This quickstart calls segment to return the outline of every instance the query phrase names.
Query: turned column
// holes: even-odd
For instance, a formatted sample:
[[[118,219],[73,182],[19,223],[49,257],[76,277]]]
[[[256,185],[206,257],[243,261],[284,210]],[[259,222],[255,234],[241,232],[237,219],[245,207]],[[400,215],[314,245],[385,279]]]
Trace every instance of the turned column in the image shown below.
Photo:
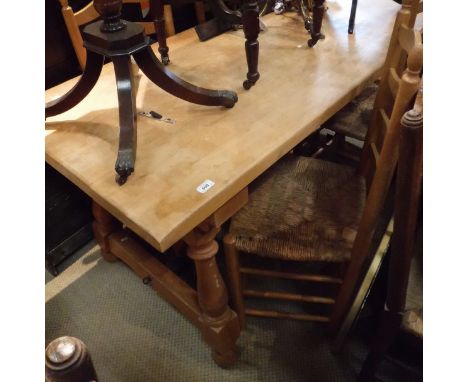
[[[237,358],[235,351],[235,343],[240,333],[239,323],[236,315],[228,306],[228,301],[225,283],[221,276],[217,265],[215,256],[218,251],[218,244],[214,239],[220,227],[214,227],[203,222],[183,239],[188,244],[187,254],[195,263],[197,278],[197,286],[198,300],[202,316],[201,318],[205,325],[202,331],[204,340],[209,344],[213,351],[212,356],[215,362],[222,367],[227,367],[231,366],[236,362]]]
[[[259,16],[259,9],[257,0],[245,0],[242,11],[242,21],[244,33],[246,39],[245,46],[248,68],[247,79],[244,81],[243,86],[246,90],[250,89],[256,83],[260,76],[258,69],[259,43],[257,39],[260,31]]]
[[[150,0],[150,10],[152,13],[154,21],[157,36],[158,46],[158,51],[161,56],[161,60],[164,65],[168,65],[170,63],[169,54],[168,56],[169,49],[167,45],[166,37],[166,31],[164,11],[164,5],[163,0]]]
[[[118,221],[110,214],[103,208],[93,200],[92,207],[92,212],[95,220],[93,223],[93,231],[95,238],[98,243],[100,247],[102,256],[106,261],[113,262],[117,260],[117,257],[116,257],[110,253],[109,241],[108,238],[110,234],[114,232],[118,229],[120,225]]]

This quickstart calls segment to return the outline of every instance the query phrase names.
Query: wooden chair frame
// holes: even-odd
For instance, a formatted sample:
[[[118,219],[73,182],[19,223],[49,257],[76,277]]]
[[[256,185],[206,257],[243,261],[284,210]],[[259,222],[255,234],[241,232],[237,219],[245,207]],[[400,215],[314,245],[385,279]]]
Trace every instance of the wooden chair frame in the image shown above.
[[[381,73],[387,73],[392,66],[400,76],[406,66],[406,60],[407,56],[405,51],[401,49],[396,49],[398,37],[397,34],[398,29],[401,25],[405,25],[410,28],[414,28],[417,16],[423,12],[423,0],[403,0],[401,7],[397,15],[389,44],[388,53]],[[353,155],[350,156],[345,149],[345,141],[347,134],[342,133],[335,131],[335,135],[327,139],[326,143],[315,155],[317,156],[327,149],[356,161],[360,158]],[[379,87],[379,92],[375,102],[373,110],[380,109],[383,105],[393,103],[393,96],[390,89],[385,84]],[[330,123],[325,123],[323,127],[333,130],[333,123],[330,119]],[[377,123],[374,115],[369,127]],[[395,68],[395,60],[399,61]],[[355,137],[354,138],[359,140],[359,138]]]
[[[412,256],[413,258],[417,223],[418,208],[422,179],[423,158],[422,153],[423,117],[422,108],[422,90],[420,90],[413,109],[405,113],[401,120],[400,150],[399,154],[400,162],[397,172],[395,210],[395,228],[390,257],[386,304],[370,351],[361,370],[358,380],[364,382],[372,379],[382,358],[394,339],[400,327],[404,313]]]
[[[265,317],[290,318],[315,321],[328,322],[330,331],[336,333],[352,301],[370,256],[371,244],[375,231],[395,169],[398,157],[398,140],[401,129],[400,120],[403,114],[409,109],[420,85],[420,73],[422,69],[422,47],[421,34],[401,23],[397,23],[392,50],[388,55],[387,64],[388,71],[382,79],[384,86],[389,88],[394,98],[391,114],[387,114],[388,109],[378,108],[374,113],[380,117],[371,125],[367,135],[360,164],[357,173],[366,178],[369,191],[357,234],[352,247],[350,261],[342,279],[320,275],[310,275],[268,271],[241,267],[239,261],[239,253],[235,245],[235,237],[231,234],[225,235],[224,244],[228,273],[228,282],[234,310],[238,313],[241,326],[245,327],[245,315],[248,314]],[[241,282],[241,274],[275,277],[341,285],[336,300],[315,296],[295,295],[273,292],[246,291]],[[261,310],[245,309],[244,296],[263,297],[334,305],[330,317]],[[407,67],[401,76],[395,71],[399,64],[400,50],[404,50],[408,56]],[[379,90],[379,95],[384,90]]]
[[[344,278],[343,285],[337,297],[335,308],[330,319],[330,328],[332,332],[336,332],[340,325],[344,315],[351,303],[365,263],[368,258],[369,251],[374,230],[396,167],[398,156],[399,138],[401,131],[401,117],[411,106],[420,86],[423,60],[423,49],[421,33],[402,23],[397,29],[395,46],[388,56],[388,69],[382,79],[382,83],[378,93],[371,123],[364,146],[358,173],[365,176],[370,187],[367,200],[356,238],[351,253],[351,261]],[[395,99],[390,117],[384,107],[379,107],[380,95],[387,86]],[[401,54],[400,50],[405,51],[407,56],[407,67],[401,76],[396,73],[400,63]],[[371,184],[369,174],[373,174]],[[382,143],[382,135],[386,136]]]

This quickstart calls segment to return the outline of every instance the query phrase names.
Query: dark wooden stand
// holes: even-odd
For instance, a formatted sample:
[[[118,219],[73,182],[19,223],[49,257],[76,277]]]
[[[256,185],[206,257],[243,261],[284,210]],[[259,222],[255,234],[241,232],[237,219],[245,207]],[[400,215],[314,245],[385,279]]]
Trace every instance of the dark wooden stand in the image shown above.
[[[177,97],[193,103],[210,106],[223,106],[228,108],[233,107],[237,100],[236,92],[225,90],[209,90],[195,86],[179,78],[163,66],[152,51],[149,38],[145,35],[143,27],[136,23],[129,22],[120,19],[122,0],[94,0],[94,7],[103,16],[103,21],[98,21],[86,26],[83,32],[84,45],[87,52],[86,65],[83,74],[78,82],[71,90],[61,97],[46,104],[45,111],[46,118],[65,112],[81,102],[92,89],[98,80],[104,61],[104,57],[109,57],[114,65],[118,93],[120,133],[119,146],[115,169],[117,173],[116,182],[121,185],[125,183],[128,177],[134,170],[137,138],[136,131],[136,119],[135,92],[130,57],[133,56],[137,64],[146,76],[159,87]],[[158,32],[159,50],[165,62],[169,63],[168,50],[165,40],[165,34],[159,32],[164,30],[163,5],[162,0],[154,0],[150,3],[157,9],[156,14],[162,16],[155,21],[158,27]]]
[[[260,76],[258,69],[258,64],[259,48],[258,37],[260,30],[259,9],[257,0],[242,0],[241,7],[241,11],[234,11],[229,9],[222,0],[209,0],[210,7],[215,17],[208,21],[195,27],[195,29],[201,41],[205,41],[211,38],[227,31],[243,25],[244,34],[246,39],[245,45],[247,62],[248,69],[247,78],[243,83],[243,87],[247,90],[251,88],[256,83]]]
[[[218,246],[215,237],[220,228],[221,224],[240,208],[247,203],[247,197],[241,194],[227,203],[225,208],[220,209],[225,216],[208,219],[194,229],[183,239],[187,245],[187,256],[194,261],[197,275],[197,290],[193,289],[147,251],[123,229],[120,223],[110,214],[94,201],[93,208],[95,221],[93,226],[95,237],[100,247],[103,258],[108,261],[113,262],[119,259],[126,263],[142,280],[146,284],[151,286],[156,292],[196,326],[200,329],[203,339],[212,348],[212,357],[217,364],[222,367],[231,367],[236,361],[235,344],[240,334],[239,320],[236,314],[229,308],[225,284],[220,274],[215,257],[218,251]]]

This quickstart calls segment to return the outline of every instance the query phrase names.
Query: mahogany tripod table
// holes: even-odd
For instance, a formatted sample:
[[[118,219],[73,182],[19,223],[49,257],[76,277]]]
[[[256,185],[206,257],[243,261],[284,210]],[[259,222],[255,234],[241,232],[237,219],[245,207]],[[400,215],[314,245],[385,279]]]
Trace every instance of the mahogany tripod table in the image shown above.
[[[111,63],[104,65],[99,81],[82,102],[65,113],[48,119],[46,123],[46,161],[91,197],[94,201],[94,230],[103,257],[108,260],[121,260],[198,329],[217,363],[224,366],[232,365],[236,359],[235,345],[240,333],[237,315],[229,308],[226,288],[216,261],[218,245],[215,238],[222,225],[247,202],[247,186],[350,101],[380,75],[399,4],[386,0],[360,0],[361,27],[374,33],[347,35],[349,11],[345,6],[350,0],[338,0],[330,3],[329,21],[322,26],[327,38],[321,42],[321,49],[312,51],[305,45],[302,16],[280,17],[270,14],[263,17],[269,32],[259,37],[263,56],[271,58],[262,64],[262,74],[266,80],[257,82],[255,92],[244,90],[238,79],[245,71],[245,63],[232,58],[244,55],[243,31],[231,31],[201,43],[192,28],[170,38],[172,69],[187,79],[197,78],[201,85],[208,87],[218,84],[242,93],[236,106],[228,110],[209,108],[185,101],[152,84],[151,79],[141,75],[135,102],[139,110],[154,107],[156,111],[177,120],[174,126],[145,117],[139,120],[138,169],[124,187],[116,187],[113,174],[108,171],[118,145],[114,68]],[[166,251],[177,243],[187,247],[187,255],[193,262],[196,274],[196,288],[191,287],[138,244],[133,235],[137,235],[165,256],[172,255]],[[52,99],[71,86],[75,79],[46,91],[46,99]],[[202,346],[200,341],[194,340],[192,346]]]
[[[46,104],[45,111],[46,118],[62,113],[72,108],[85,98],[95,85],[100,75],[105,57],[111,58],[114,66],[119,104],[120,141],[115,168],[117,173],[116,180],[119,185],[124,184],[130,174],[134,171],[135,163],[137,139],[136,121],[135,88],[130,58],[132,55],[141,70],[152,82],[166,91],[182,99],[193,103],[210,106],[224,106],[231,109],[237,101],[237,96],[235,92],[226,90],[210,90],[194,86],[176,76],[164,67],[155,56],[150,46],[150,40],[146,35],[142,26],[121,19],[122,0],[94,0],[94,6],[103,19],[86,26],[83,32],[83,38],[87,56],[83,74],[78,83],[66,94]],[[169,62],[167,46],[165,42],[164,23],[161,19],[156,24],[160,42],[159,50],[166,64]],[[156,14],[161,16],[163,12],[163,0],[152,0],[151,5],[157,9]]]

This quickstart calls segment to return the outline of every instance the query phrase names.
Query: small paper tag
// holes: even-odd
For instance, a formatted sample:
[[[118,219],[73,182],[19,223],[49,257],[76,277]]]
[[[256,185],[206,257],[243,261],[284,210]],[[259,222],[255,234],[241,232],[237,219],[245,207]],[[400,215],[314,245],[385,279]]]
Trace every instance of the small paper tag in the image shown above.
[[[214,186],[215,183],[212,181],[208,179],[206,180],[195,189],[200,193],[206,193],[210,188]]]

